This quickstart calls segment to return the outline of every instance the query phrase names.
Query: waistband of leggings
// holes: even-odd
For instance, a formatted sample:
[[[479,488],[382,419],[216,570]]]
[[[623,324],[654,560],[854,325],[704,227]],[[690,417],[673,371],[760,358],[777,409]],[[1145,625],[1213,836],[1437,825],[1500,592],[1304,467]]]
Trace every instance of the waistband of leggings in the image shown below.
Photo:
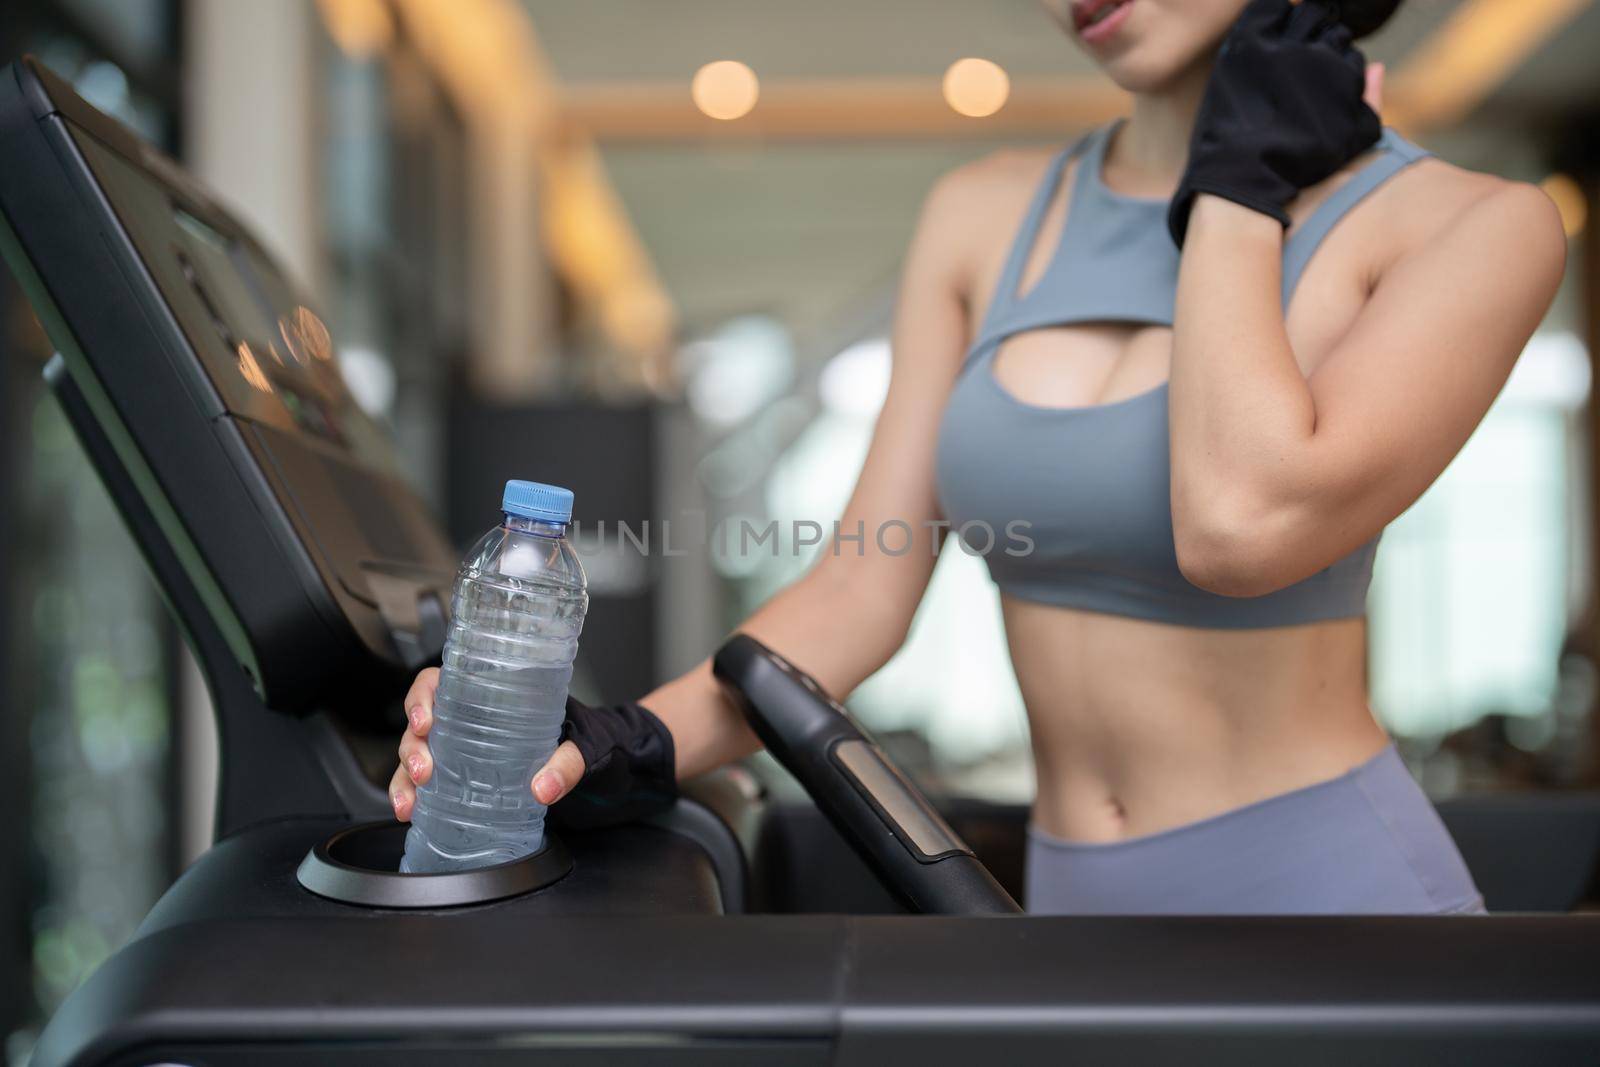
[[[1100,853],[1131,850],[1163,843],[1179,838],[1220,830],[1283,807],[1291,807],[1321,795],[1355,789],[1358,781],[1397,773],[1409,777],[1409,773],[1394,744],[1390,742],[1375,755],[1335,777],[1245,804],[1218,814],[1150,833],[1106,842],[1082,842],[1063,839],[1039,829],[1030,821],[1026,829],[1030,842],[1055,850],[1085,853]]]

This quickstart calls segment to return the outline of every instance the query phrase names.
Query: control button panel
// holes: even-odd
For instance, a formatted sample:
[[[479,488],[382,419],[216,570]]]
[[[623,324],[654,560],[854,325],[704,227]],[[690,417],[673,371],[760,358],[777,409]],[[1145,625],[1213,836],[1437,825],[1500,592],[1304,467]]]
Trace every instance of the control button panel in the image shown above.
[[[830,753],[834,763],[843,770],[891,823],[894,829],[920,854],[919,859],[928,862],[955,853],[971,853],[969,849],[919,792],[868,741],[849,738],[836,744]]]

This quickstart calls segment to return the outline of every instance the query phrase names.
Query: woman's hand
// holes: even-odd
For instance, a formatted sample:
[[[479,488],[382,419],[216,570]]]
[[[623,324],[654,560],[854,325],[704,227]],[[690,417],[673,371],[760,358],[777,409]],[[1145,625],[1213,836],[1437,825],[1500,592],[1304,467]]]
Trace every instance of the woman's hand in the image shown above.
[[[677,797],[675,743],[670,729],[646,707],[635,702],[592,707],[568,697],[561,744],[548,762],[533,777],[534,796],[548,804],[558,797],[566,800],[550,814],[556,824],[581,830],[639,819],[669,807]]]
[[[428,782],[433,770],[433,761],[426,739],[433,721],[433,706],[440,675],[439,668],[431,667],[420,671],[403,701],[408,724],[398,748],[399,765],[391,780],[389,792],[396,819],[409,822],[415,801],[416,787]],[[531,788],[538,802],[549,805],[561,799],[584,777],[585,762],[577,746],[572,741],[563,741],[545,764],[532,778]]]
[[[561,813],[568,824],[599,825],[635,818],[668,805],[676,795],[672,733],[649,711],[636,703],[591,708],[569,697],[561,744],[531,779],[530,790],[539,802],[550,806],[571,794],[581,783],[584,787],[573,811]],[[403,701],[408,724],[399,746],[399,765],[389,785],[391,801],[397,820],[409,822],[415,802],[416,787],[429,781],[434,768],[427,741],[440,672],[437,667],[421,670]]]
[[[1386,65],[1380,62],[1367,63],[1365,73],[1363,99],[1376,115],[1382,116],[1383,111],[1383,96],[1386,74]]]
[[[1335,0],[1251,0],[1221,45],[1196,117],[1186,170],[1171,204],[1168,222],[1173,239],[1182,248],[1195,198],[1205,192],[1289,224],[1287,206],[1300,191],[1328,178],[1378,141],[1382,126],[1368,98],[1373,88],[1364,57],[1353,45],[1350,32],[1339,20]]]
[[[389,794],[396,818],[402,822],[409,821],[415,801],[415,788],[430,779],[433,765],[426,738],[432,724],[432,708],[440,673],[439,668],[429,667],[420,672],[405,697],[403,705],[408,724],[399,745],[399,765],[391,780]]]

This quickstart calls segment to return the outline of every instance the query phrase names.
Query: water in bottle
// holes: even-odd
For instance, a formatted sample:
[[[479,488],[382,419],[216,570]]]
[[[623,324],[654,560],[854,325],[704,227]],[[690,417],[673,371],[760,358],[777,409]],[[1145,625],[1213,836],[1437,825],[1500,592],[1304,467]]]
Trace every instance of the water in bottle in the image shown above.
[[[588,601],[584,571],[565,533],[571,519],[573,495],[568,489],[525,481],[509,481],[502,500],[503,523],[485,534],[469,553],[458,574],[428,742],[433,761],[432,776],[417,791],[401,872],[436,873],[493,865],[530,854],[542,847],[545,809],[530,792],[531,777],[558,745],[570,679]]]

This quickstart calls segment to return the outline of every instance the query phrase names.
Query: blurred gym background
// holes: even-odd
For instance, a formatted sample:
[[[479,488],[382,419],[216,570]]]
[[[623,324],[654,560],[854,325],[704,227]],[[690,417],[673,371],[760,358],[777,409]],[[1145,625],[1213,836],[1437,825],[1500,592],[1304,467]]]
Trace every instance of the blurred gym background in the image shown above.
[[[1030,0],[178,0],[8,0],[0,28],[0,61],[30,52],[206,180],[276,248],[333,326],[351,389],[396,433],[410,475],[462,543],[494,519],[498,480],[515,474],[575,488],[595,598],[584,643],[586,696],[631,697],[702,657],[741,615],[807,566],[791,523],[834,519],[852,483],[888,380],[887,330],[897,269],[923,193],[945,169],[1006,144],[1056,144],[1118,113],[1124,102]],[[1490,416],[1442,480],[1385,535],[1371,602],[1371,699],[1430,793],[1596,787],[1597,475],[1591,382],[1600,323],[1600,125],[1600,9],[1588,0],[1411,0],[1367,52],[1390,67],[1386,120],[1458,164],[1542,183],[1560,207],[1572,243],[1567,285]],[[50,348],[13,281],[0,271],[0,808],[10,826],[0,880],[0,1025],[8,1062],[22,1063],[41,1019],[128,934],[173,875],[208,842],[214,742],[206,694],[138,556],[39,378]],[[906,649],[852,700],[918,777],[948,792],[1025,799],[1032,788],[1022,707],[1005,658],[995,593],[977,559],[948,551]],[[779,550],[721,551],[705,529],[778,521]],[[658,540],[646,555],[616,525],[648,523]]]

